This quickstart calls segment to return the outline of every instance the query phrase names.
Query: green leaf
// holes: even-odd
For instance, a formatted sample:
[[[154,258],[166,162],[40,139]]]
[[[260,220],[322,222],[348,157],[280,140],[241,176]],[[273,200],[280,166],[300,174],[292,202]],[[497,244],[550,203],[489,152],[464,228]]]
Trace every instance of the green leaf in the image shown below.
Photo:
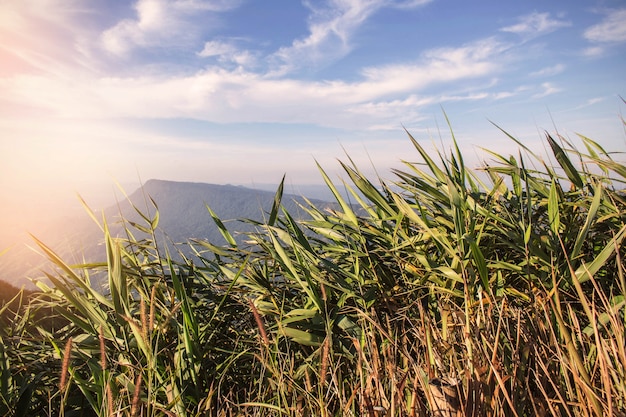
[[[587,281],[591,277],[595,275],[610,258],[614,254],[616,249],[620,247],[622,241],[626,235],[626,225],[607,243],[605,247],[591,263],[583,263],[575,272],[576,279],[581,283]]]
[[[205,208],[206,207],[218,229],[221,234],[225,239],[233,248],[237,247],[237,243],[231,234],[227,229],[221,220],[216,214],[209,206],[205,204]]]
[[[390,216],[396,215],[396,213],[378,189],[358,171],[342,163],[341,162],[342,167],[348,174],[355,185],[369,201],[373,203],[385,213]]]
[[[325,337],[301,330],[284,326],[286,327],[282,327],[282,333],[293,341],[299,344],[318,347],[323,343]]]
[[[273,204],[271,209],[270,216],[268,221],[268,225],[272,226],[275,224],[278,214],[283,194],[285,176],[284,174],[275,194]]]
[[[489,284],[488,271],[484,256],[478,245],[474,239],[470,243],[470,247],[471,253],[473,258],[481,280],[483,289],[489,294],[491,295],[491,289]]]
[[[548,215],[549,219],[550,227],[552,231],[555,235],[559,235],[560,221],[560,203],[559,194],[557,189],[556,180],[553,178],[552,180],[548,202]]]
[[[345,201],[332,182],[320,165],[316,163],[325,183],[331,191],[334,196],[336,200],[340,205],[346,216],[346,220],[355,227],[358,223],[357,217],[354,212],[348,203]]]
[[[583,226],[580,230],[577,236],[574,246],[570,255],[572,259],[577,257],[587,236],[591,226],[595,218],[603,196],[603,188],[599,182],[595,187],[594,192],[594,197],[592,202],[588,210],[587,217]]]
[[[440,169],[434,161],[433,161],[425,150],[409,132],[405,128],[405,131],[409,137],[413,145],[418,151],[428,166],[431,171],[439,182],[447,182],[447,176],[445,172]]]
[[[583,181],[580,176],[577,169],[575,168],[565,152],[550,135],[551,134],[546,133],[547,140],[559,164],[569,179],[576,187],[581,188],[584,186]]]

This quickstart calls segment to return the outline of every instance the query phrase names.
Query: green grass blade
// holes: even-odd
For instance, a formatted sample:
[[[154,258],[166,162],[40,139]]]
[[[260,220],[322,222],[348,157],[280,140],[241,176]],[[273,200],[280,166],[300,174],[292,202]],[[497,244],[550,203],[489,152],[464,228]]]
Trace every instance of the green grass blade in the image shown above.
[[[556,180],[552,178],[552,180],[548,202],[548,214],[550,226],[550,228],[556,237],[559,235],[560,223],[560,203],[559,194],[557,188]]]
[[[559,164],[569,179],[577,188],[581,188],[584,186],[583,181],[578,172],[565,152],[551,136],[550,134],[546,133],[546,137],[549,144]]]
[[[316,162],[318,168],[322,176],[325,183],[331,191],[333,195],[336,200],[340,205],[346,217],[346,220],[353,226],[357,226],[358,222],[357,218],[351,206],[345,201],[332,182],[320,165]]]
[[[279,211],[283,194],[285,175],[283,175],[274,197],[273,204],[270,212],[270,216],[268,221],[268,225],[272,226],[275,224]]]
[[[594,189],[594,197],[590,206],[589,207],[587,215],[585,222],[583,226],[579,231],[573,248],[570,255],[573,259],[577,257],[580,253],[582,247],[588,234],[594,220],[596,220],[596,215],[600,206],[603,196],[603,188],[599,182]]]
[[[626,234],[626,226],[624,226],[607,244],[591,263],[583,263],[575,272],[575,277],[581,284],[597,273],[615,253],[616,250],[621,247],[622,243]]]
[[[214,222],[218,228],[220,233],[228,243],[233,248],[237,247],[237,244],[234,238],[214,211],[206,204],[204,204]]]

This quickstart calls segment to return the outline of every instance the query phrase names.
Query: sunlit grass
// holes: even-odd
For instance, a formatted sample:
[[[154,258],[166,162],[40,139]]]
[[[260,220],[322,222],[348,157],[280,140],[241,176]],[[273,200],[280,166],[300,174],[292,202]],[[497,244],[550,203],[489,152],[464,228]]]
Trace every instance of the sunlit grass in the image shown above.
[[[126,223],[126,238],[111,237],[107,224],[101,220],[107,258],[104,264],[72,268],[39,241],[59,273],[46,276],[51,284],[38,283],[40,293],[0,333],[0,412],[4,415],[55,415],[230,416],[242,415],[341,416],[447,416],[624,415],[626,411],[626,265],[626,217],[626,167],[589,138],[581,137],[584,153],[561,137],[546,136],[554,163],[530,152],[512,137],[521,150],[515,155],[499,155],[486,150],[490,163],[480,170],[468,170],[456,144],[449,153],[430,155],[409,135],[421,162],[404,162],[393,183],[366,178],[351,161],[342,164],[348,180],[339,187],[320,169],[321,176],[337,200],[334,211],[306,205],[307,219],[296,219],[281,206],[282,184],[265,222],[252,222],[256,228],[242,245],[213,212],[208,212],[224,235],[224,243],[191,241],[201,262],[177,262],[155,242],[159,219],[157,206],[137,210],[144,223]],[[50,308],[59,319],[41,324],[31,312]],[[105,280],[107,292],[96,291],[95,280]]]

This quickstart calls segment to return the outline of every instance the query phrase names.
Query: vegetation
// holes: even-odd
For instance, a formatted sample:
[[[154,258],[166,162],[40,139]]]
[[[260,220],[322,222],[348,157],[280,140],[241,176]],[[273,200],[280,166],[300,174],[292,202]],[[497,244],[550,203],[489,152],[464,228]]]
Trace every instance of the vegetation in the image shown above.
[[[143,221],[125,224],[126,238],[113,238],[105,221],[100,222],[105,241],[106,263],[71,267],[40,242],[59,272],[46,276],[52,284],[38,283],[39,294],[0,332],[0,413],[4,415],[257,416],[452,416],[456,415],[493,416],[626,416],[626,250],[623,242],[626,235],[626,168],[593,140],[581,136],[585,151],[576,150],[565,138],[545,136],[556,163],[542,159],[511,137],[521,149],[516,157],[489,153],[493,162],[478,171],[468,170],[456,144],[449,154],[430,155],[409,135],[422,162],[405,162],[394,183],[368,180],[352,162],[342,163],[348,179],[342,186],[352,198],[346,199],[321,168],[320,173],[337,199],[337,210],[323,210],[310,203],[302,207],[310,217],[298,222],[281,204],[282,184],[277,191],[274,205],[263,222],[249,221],[254,227],[243,243],[208,209],[227,243],[190,241],[201,261],[176,261],[154,238],[160,218],[155,204],[137,211]],[[65,320],[43,327],[33,313],[42,308]],[[92,283],[104,279],[109,284],[103,294]]]

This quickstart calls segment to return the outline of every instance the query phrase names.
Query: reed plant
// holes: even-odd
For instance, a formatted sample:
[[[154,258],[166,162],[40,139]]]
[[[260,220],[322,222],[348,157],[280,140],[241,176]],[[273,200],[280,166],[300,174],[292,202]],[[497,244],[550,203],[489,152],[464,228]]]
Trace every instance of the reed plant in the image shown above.
[[[39,283],[40,295],[19,318],[25,324],[1,335],[2,404],[7,415],[20,415],[18,409],[41,415],[220,416],[535,416],[626,416],[626,248],[626,166],[589,137],[579,137],[586,151],[579,151],[564,137],[545,134],[551,157],[538,156],[504,131],[519,148],[517,155],[501,155],[485,149],[490,161],[479,169],[468,169],[454,138],[450,151],[431,154],[409,134],[418,158],[393,171],[396,180],[368,179],[350,159],[341,163],[347,178],[337,186],[320,166],[320,174],[337,201],[330,210],[308,203],[301,207],[306,216],[299,219],[284,209],[282,182],[264,222],[248,221],[255,229],[241,238],[209,209],[208,213],[222,233],[225,242],[187,241],[196,254],[194,260],[157,242],[158,206],[147,197],[147,208],[135,208],[143,222],[125,222],[125,237],[112,237],[105,219],[94,218],[102,227],[107,261],[101,264],[68,265],[42,242],[37,242],[59,270]],[[43,328],[29,312],[49,308],[63,319],[61,327]],[[25,398],[33,399],[28,406],[9,408]],[[35,372],[52,364],[47,374]]]

